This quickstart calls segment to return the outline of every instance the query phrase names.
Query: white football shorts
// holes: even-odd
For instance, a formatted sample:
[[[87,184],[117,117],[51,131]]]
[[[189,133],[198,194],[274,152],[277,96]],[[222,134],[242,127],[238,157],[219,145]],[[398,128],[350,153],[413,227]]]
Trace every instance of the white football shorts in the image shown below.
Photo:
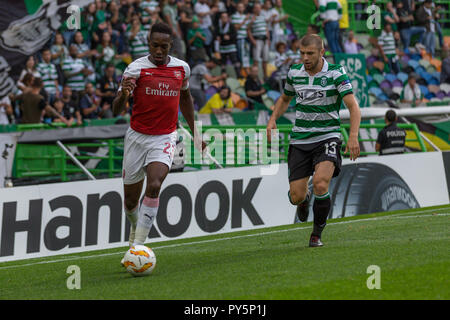
[[[134,184],[144,179],[146,175],[146,166],[152,162],[161,162],[167,165],[170,171],[176,146],[177,134],[176,130],[170,134],[158,135],[147,135],[135,131],[130,127],[127,131],[124,140],[123,173],[123,180],[124,184]]]

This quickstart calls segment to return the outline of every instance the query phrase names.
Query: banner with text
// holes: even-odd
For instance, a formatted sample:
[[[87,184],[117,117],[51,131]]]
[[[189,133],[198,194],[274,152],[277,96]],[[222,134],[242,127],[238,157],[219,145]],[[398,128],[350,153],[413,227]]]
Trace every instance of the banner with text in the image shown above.
[[[123,192],[122,179],[104,179],[104,180],[73,182],[0,189],[0,262],[14,260],[119,247],[125,247],[128,243],[129,225],[123,212]],[[169,173],[160,193],[160,204],[155,223],[149,234],[148,243],[290,224],[295,222],[296,207],[288,203],[287,192],[289,187],[286,163],[269,167],[259,166],[178,173]],[[331,219],[375,212],[449,204],[449,197],[442,152],[421,153],[361,158],[354,162],[344,159],[341,174],[331,182],[330,191],[332,202]],[[311,207],[309,221],[314,218]]]

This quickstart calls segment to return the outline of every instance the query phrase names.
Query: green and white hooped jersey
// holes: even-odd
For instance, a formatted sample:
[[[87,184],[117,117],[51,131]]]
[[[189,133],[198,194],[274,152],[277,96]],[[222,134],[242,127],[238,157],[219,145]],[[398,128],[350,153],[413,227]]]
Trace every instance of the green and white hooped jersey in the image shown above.
[[[288,73],[287,79],[284,90],[285,95],[296,97],[296,117],[295,124],[291,133],[291,144],[305,144],[314,143],[332,138],[340,138],[340,121],[339,112],[342,100],[346,94],[353,93],[351,83],[343,67],[337,64],[328,64],[326,60],[322,58],[324,62],[322,70],[312,77],[306,72],[303,64],[296,64],[292,65]]]

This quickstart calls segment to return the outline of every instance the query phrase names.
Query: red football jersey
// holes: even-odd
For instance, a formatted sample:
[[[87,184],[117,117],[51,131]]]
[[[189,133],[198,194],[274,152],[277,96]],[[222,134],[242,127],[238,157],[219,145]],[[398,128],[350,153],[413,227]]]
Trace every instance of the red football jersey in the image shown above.
[[[187,63],[170,55],[168,64],[160,66],[154,65],[149,59],[149,55],[136,60],[129,65],[124,72],[123,77],[131,77],[136,79],[136,86],[133,92],[133,104],[130,125],[132,129],[143,134],[154,135],[168,134],[176,130],[176,126],[178,119],[178,114],[180,95],[180,91],[187,89],[189,85],[188,81],[190,74],[190,69]]]

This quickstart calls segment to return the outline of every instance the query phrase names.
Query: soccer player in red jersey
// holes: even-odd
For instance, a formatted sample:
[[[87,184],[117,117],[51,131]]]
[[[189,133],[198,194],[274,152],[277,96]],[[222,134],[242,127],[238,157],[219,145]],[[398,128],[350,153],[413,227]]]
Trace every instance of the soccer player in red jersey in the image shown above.
[[[163,23],[155,23],[148,34],[149,54],[130,63],[124,72],[122,81],[113,104],[113,111],[115,115],[123,111],[130,95],[134,96],[130,126],[124,138],[123,176],[124,186],[124,198],[125,212],[131,224],[129,246],[144,244],[158,212],[160,188],[169,171],[172,164],[176,144],[178,113],[179,107],[194,136],[197,136],[194,127],[194,110],[193,103],[189,88],[190,67],[187,63],[168,54],[172,44],[172,31],[169,26]],[[145,175],[147,179],[144,200],[139,208],[139,202]],[[195,143],[198,148],[204,149],[206,145],[203,141],[197,139]]]

